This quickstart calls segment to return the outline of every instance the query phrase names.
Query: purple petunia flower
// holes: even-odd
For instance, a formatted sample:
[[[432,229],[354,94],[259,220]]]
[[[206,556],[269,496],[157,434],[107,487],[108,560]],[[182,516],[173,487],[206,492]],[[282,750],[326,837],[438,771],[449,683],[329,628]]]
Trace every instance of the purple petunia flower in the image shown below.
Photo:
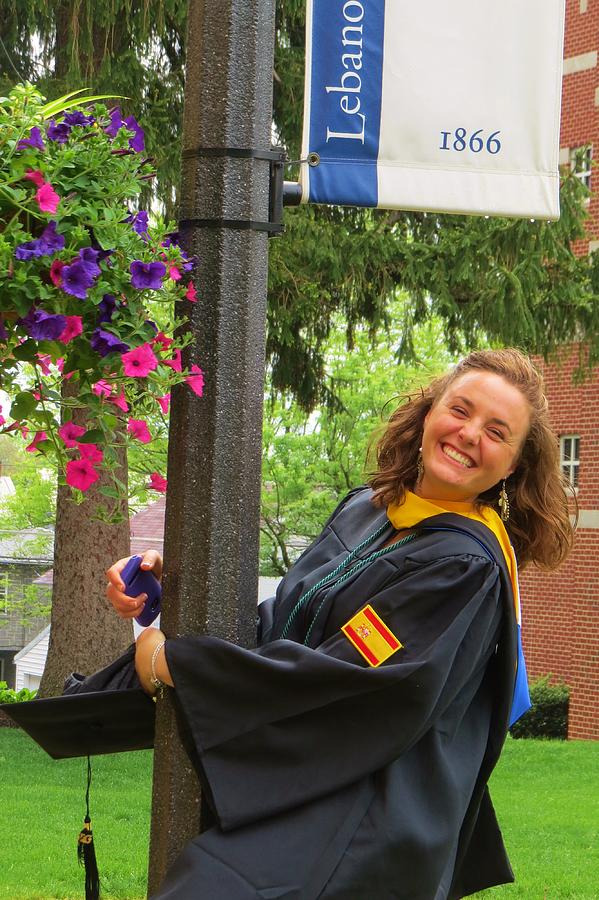
[[[91,277],[93,278],[100,274],[100,268],[97,263],[100,252],[91,247],[79,249],[79,257]]]
[[[8,334],[5,327],[4,321],[2,317],[0,317],[0,341],[7,341],[8,339]]]
[[[146,289],[159,290],[162,286],[162,280],[166,273],[166,266],[161,262],[157,262],[145,263],[139,260],[135,260],[130,264],[131,282],[133,286],[138,289]]]
[[[38,240],[32,240],[24,243],[16,247],[14,255],[17,260],[22,261],[27,261],[37,256],[43,255],[37,250],[39,250],[39,244]]]
[[[144,210],[139,210],[138,213],[131,217],[132,227],[134,231],[142,237],[147,238],[148,224],[148,213]]]
[[[97,308],[98,309],[97,324],[100,324],[104,322],[110,322],[114,313],[116,306],[116,300],[112,294],[104,294],[102,299]]]
[[[37,340],[57,340],[64,330],[66,326],[66,318],[64,315],[50,314],[43,310],[32,307],[26,316],[17,320],[17,324],[21,326],[29,336]]]
[[[80,111],[68,112],[64,117],[64,123],[70,126],[86,126],[92,124],[95,120],[94,116],[90,115],[86,115]]]
[[[130,131],[134,131],[134,137],[129,139],[129,147],[136,152],[143,152],[145,145],[145,136],[142,128],[133,116],[128,116],[123,122],[124,126]]]
[[[19,140],[15,149],[18,151],[29,147],[41,150],[45,150],[45,145],[39,127],[35,126],[30,129],[29,137]]]
[[[115,335],[97,327],[92,334],[90,343],[92,347],[102,358],[112,352],[117,352],[122,353],[129,350],[129,346],[125,344]]]
[[[26,242],[18,246],[15,250],[15,258],[22,261],[28,260],[35,257],[50,256],[64,248],[65,244],[65,239],[63,235],[56,233],[56,221],[51,221],[46,227],[38,239]]]
[[[105,133],[109,135],[109,137],[115,138],[118,132],[123,125],[123,120],[122,120],[120,107],[116,106],[109,112],[110,120],[110,125],[104,129]]]
[[[43,255],[50,255],[63,249],[65,245],[65,239],[63,235],[56,232],[57,223],[55,221],[51,221],[46,227],[40,236],[39,241],[45,251]]]
[[[94,277],[90,272],[87,266],[80,258],[71,264],[63,267],[61,271],[61,287],[67,293],[80,299],[86,299],[88,289],[93,286]]]
[[[51,120],[47,128],[47,135],[50,140],[62,144],[67,142],[70,134],[71,128],[66,122],[57,123],[53,120]]]
[[[172,246],[179,246],[180,242],[180,233],[177,231],[168,233],[165,238],[166,239],[162,242],[161,247],[168,248]]]

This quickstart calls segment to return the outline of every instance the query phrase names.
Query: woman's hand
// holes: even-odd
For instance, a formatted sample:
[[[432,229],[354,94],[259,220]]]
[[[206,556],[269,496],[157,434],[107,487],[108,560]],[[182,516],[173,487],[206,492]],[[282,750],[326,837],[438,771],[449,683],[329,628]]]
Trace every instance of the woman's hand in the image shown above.
[[[148,627],[139,636],[136,641],[135,668],[143,689],[150,695],[156,694],[156,687],[152,682],[152,661],[156,648],[165,641],[165,635],[160,629]],[[156,655],[154,661],[154,673],[161,682],[172,687],[173,683],[166,659],[163,645]]]
[[[123,618],[133,618],[140,614],[148,595],[142,594],[134,598],[127,596],[124,592],[125,586],[121,578],[121,573],[131,557],[121,559],[108,569],[106,573],[108,580],[106,595],[116,612]],[[162,570],[162,558],[156,550],[148,550],[143,553],[140,568],[144,571],[151,571],[157,579],[161,580]]]

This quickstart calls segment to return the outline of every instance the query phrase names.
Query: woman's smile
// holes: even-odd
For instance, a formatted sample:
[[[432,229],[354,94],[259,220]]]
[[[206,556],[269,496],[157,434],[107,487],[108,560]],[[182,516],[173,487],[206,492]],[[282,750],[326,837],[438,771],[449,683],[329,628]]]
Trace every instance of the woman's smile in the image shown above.
[[[470,468],[476,465],[474,461],[468,456],[446,443],[441,445],[442,452],[448,457],[462,467]]]

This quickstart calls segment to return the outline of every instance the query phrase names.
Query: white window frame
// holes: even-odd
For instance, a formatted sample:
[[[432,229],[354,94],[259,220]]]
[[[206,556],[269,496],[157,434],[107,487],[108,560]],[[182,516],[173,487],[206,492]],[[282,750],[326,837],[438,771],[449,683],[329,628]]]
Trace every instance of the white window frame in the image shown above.
[[[560,435],[560,468],[574,490],[578,492],[580,471],[580,435],[572,434]],[[578,454],[576,454],[576,442],[578,442]]]
[[[590,190],[591,184],[593,152],[592,144],[587,144],[569,149],[569,159],[570,167],[575,176]]]
[[[8,600],[9,586],[9,576],[7,572],[0,573],[0,617],[7,617],[9,613],[9,604]]]

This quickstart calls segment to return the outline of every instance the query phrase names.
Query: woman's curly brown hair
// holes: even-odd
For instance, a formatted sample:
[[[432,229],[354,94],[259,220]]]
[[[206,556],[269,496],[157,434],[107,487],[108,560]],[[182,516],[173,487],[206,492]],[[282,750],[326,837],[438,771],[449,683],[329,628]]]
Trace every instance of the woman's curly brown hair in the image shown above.
[[[402,403],[391,416],[376,446],[376,469],[369,479],[374,495],[374,503],[380,506],[403,501],[406,489],[413,489],[416,483],[418,457],[426,415],[453,382],[471,370],[489,371],[501,376],[509,383],[519,389],[530,405],[531,415],[530,429],[521,449],[516,469],[507,480],[506,487],[510,505],[510,517],[506,525],[521,568],[530,562],[545,570],[554,569],[565,559],[572,547],[574,531],[571,523],[566,490],[567,484],[560,469],[558,441],[550,426],[542,377],[529,358],[515,348],[472,352],[444,376],[434,379],[427,387],[405,396]],[[500,482],[479,495],[476,502],[493,507],[497,505]]]

